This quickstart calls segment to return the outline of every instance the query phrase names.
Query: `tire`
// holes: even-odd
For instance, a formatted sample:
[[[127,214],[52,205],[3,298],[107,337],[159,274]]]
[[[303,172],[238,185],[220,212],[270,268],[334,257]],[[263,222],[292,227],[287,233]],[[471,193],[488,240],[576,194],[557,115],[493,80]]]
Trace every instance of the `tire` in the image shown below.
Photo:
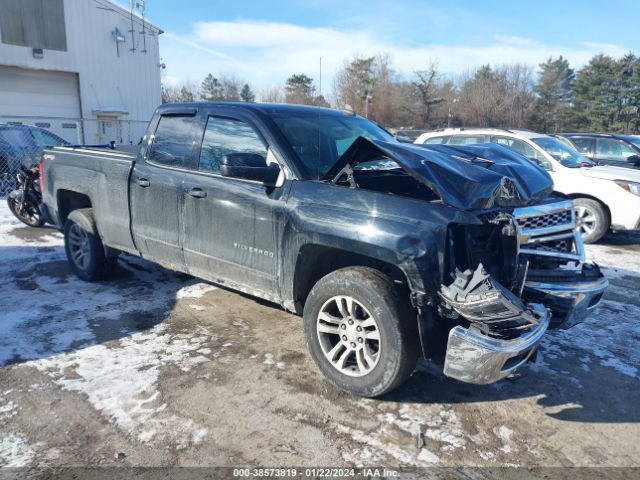
[[[37,206],[27,206],[26,208],[30,210],[30,212],[26,214],[20,214],[17,210],[17,198],[13,197],[13,195],[9,195],[7,199],[7,203],[10,210],[15,217],[23,223],[31,227],[37,228],[42,227],[45,223],[39,211]]]
[[[409,377],[415,368],[418,356],[418,344],[417,321],[413,316],[408,297],[403,299],[390,278],[375,269],[363,267],[349,267],[332,272],[318,281],[312,289],[305,303],[303,315],[306,342],[311,356],[318,367],[330,382],[342,390],[362,397],[376,397],[389,392],[397,387]]]
[[[107,278],[113,271],[117,262],[117,257],[105,257],[105,250],[97,230],[91,208],[72,211],[67,218],[64,229],[65,251],[72,269],[77,276],[83,280],[91,282]]]
[[[584,243],[590,244],[598,242],[607,232],[610,226],[610,220],[609,215],[604,206],[599,202],[595,200],[587,198],[578,198],[574,200],[574,205],[576,213],[576,224],[582,235]]]

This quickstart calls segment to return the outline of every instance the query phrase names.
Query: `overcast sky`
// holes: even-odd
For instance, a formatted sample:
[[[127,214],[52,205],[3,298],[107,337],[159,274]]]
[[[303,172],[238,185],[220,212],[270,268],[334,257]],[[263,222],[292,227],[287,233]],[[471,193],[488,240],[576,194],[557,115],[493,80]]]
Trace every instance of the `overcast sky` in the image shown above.
[[[147,18],[166,32],[160,37],[160,54],[166,65],[165,82],[200,81],[208,73],[234,75],[251,83],[257,90],[272,85],[281,85],[291,73],[305,73],[318,81],[319,58],[323,57],[323,92],[330,93],[333,75],[348,57],[386,52],[391,55],[395,69],[405,75],[426,66],[430,60],[435,60],[441,71],[450,74],[460,73],[486,63],[523,62],[535,66],[551,55],[564,55],[577,68],[598,52],[618,56],[630,51],[640,52],[640,0],[581,1],[567,0],[508,1],[490,0],[475,1],[443,0],[437,2],[410,0],[300,0],[278,1],[147,0]]]

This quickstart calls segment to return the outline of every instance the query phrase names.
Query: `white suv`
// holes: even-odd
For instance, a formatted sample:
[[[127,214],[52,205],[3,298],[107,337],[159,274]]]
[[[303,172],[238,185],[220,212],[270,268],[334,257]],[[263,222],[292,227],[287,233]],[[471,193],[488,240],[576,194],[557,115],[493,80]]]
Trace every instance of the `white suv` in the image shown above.
[[[576,220],[586,243],[596,242],[611,228],[615,230],[631,230],[640,228],[640,171],[612,166],[595,165],[588,159],[554,137],[523,130],[449,128],[437,131],[424,133],[417,138],[415,144],[434,144],[465,145],[487,143],[497,143],[511,148],[527,157],[549,173],[553,180],[555,190],[567,195],[573,199],[577,215]]]

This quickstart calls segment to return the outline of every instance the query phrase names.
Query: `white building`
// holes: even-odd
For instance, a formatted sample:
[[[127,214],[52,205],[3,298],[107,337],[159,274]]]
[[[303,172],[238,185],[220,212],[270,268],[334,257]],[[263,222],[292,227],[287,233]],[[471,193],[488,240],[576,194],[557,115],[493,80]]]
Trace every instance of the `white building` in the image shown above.
[[[163,31],[107,0],[0,0],[0,123],[13,122],[42,126],[74,143],[105,143],[113,140],[119,143],[136,143],[142,134],[154,110],[161,102],[160,72],[162,67],[159,56],[158,37]]]

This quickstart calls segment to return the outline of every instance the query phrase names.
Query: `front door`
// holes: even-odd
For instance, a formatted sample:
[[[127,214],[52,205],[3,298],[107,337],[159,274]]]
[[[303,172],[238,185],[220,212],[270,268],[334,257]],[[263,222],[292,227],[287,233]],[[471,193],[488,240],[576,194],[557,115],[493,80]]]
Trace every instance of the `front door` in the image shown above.
[[[136,162],[131,181],[131,201],[132,231],[135,244],[144,257],[176,270],[186,270],[180,242],[181,214],[183,205],[182,184],[184,177],[183,165],[192,156],[197,137],[197,127],[194,115],[161,116],[149,145],[144,159]]]
[[[632,166],[627,160],[628,158],[638,154],[634,149],[620,140],[609,138],[597,138],[596,142],[594,159],[601,163],[618,166]]]
[[[223,116],[209,116],[201,120],[207,123],[202,145],[193,173],[187,173],[184,181],[183,246],[185,260],[189,273],[210,280],[225,283],[257,295],[277,301],[279,297],[278,287],[279,243],[284,205],[283,192],[285,187],[268,187],[260,183],[221,176],[219,166],[223,155],[230,153],[255,153],[272,159],[267,143],[249,121]]]

